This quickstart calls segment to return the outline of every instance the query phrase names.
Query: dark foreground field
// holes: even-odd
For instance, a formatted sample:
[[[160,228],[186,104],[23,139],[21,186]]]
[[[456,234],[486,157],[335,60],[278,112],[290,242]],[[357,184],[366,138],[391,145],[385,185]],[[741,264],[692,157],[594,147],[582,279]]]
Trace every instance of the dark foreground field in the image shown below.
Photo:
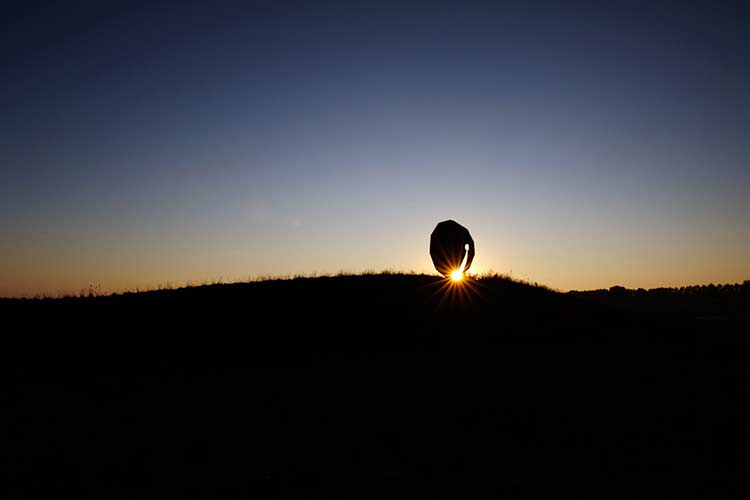
[[[127,498],[404,497],[478,498],[487,496],[548,498],[552,495],[605,498],[745,498],[744,476],[750,469],[750,368],[750,285],[636,292],[622,289],[578,294],[560,294],[498,278],[474,281],[461,298],[456,289],[441,293],[438,279],[430,276],[374,275],[221,285],[108,297],[35,301],[0,301],[3,325],[1,406],[7,442],[1,449],[0,497],[57,497]]]

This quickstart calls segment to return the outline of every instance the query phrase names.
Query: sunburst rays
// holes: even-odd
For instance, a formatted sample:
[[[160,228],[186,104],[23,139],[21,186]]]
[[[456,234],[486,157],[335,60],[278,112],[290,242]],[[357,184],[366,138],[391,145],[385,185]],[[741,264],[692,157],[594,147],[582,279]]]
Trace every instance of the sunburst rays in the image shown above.
[[[431,297],[438,300],[438,308],[457,306],[462,306],[469,305],[478,301],[481,301],[483,286],[481,282],[472,276],[457,271],[460,275],[460,279],[457,280],[453,278],[453,272],[448,278],[444,278],[431,283],[427,286],[434,289]]]

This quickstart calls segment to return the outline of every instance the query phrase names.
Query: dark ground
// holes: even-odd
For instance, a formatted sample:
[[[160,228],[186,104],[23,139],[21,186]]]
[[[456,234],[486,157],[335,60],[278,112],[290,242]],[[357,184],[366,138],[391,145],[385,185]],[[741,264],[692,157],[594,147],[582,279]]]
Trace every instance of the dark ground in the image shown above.
[[[388,495],[444,498],[586,496],[601,498],[746,498],[744,477],[750,469],[750,368],[750,282],[737,286],[645,291],[613,290],[563,294],[498,278],[475,281],[468,300],[437,293],[439,280],[430,276],[372,275],[210,286],[107,297],[29,301],[0,301],[3,323],[1,408],[9,445],[2,445],[0,498],[40,497],[145,498],[384,497]]]

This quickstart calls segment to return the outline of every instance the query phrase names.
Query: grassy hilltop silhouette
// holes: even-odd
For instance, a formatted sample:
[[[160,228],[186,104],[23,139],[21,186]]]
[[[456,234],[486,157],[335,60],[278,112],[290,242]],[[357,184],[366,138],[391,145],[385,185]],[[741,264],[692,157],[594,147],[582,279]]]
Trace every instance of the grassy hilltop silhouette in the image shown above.
[[[458,497],[489,491],[516,498],[571,490],[579,496],[635,497],[643,494],[685,496],[701,491],[721,496],[737,490],[748,455],[745,418],[750,284],[633,291],[618,287],[600,291],[563,293],[497,276],[454,283],[432,276],[385,273],[214,285],[87,298],[0,301],[0,311],[7,325],[2,361],[10,462],[4,467],[6,498],[18,498],[32,490],[63,488],[101,497],[158,496],[299,497],[374,496],[400,491],[412,496]]]

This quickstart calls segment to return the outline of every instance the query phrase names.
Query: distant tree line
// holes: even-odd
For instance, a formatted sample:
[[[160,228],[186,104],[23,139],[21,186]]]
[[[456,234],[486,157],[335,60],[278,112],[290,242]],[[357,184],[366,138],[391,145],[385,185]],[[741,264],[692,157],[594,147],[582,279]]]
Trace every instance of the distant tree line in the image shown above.
[[[568,294],[623,308],[634,309],[668,311],[688,311],[703,314],[750,314],[750,279],[741,283],[729,284],[714,284],[677,287],[663,287],[651,289],[629,289],[622,286],[614,286],[608,289],[603,289],[588,291],[573,291]]]

